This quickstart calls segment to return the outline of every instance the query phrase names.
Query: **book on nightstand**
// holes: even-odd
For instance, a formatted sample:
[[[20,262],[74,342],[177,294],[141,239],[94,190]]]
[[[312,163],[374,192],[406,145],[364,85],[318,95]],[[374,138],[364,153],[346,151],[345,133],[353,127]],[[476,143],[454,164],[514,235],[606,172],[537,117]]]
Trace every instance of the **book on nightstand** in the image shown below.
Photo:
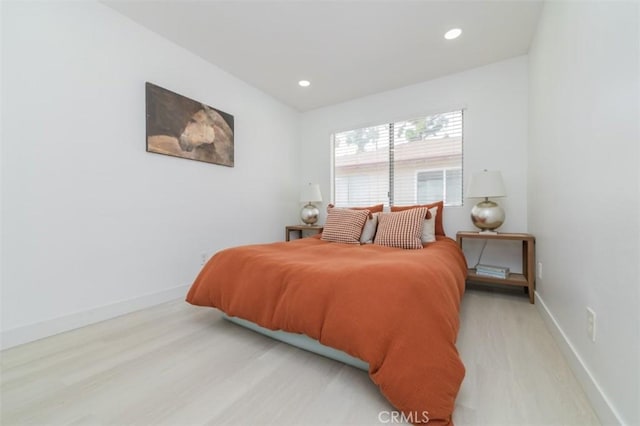
[[[484,265],[480,264],[476,266],[476,274],[481,276],[485,276],[505,279],[509,277],[510,272],[508,267],[504,267],[489,265]]]

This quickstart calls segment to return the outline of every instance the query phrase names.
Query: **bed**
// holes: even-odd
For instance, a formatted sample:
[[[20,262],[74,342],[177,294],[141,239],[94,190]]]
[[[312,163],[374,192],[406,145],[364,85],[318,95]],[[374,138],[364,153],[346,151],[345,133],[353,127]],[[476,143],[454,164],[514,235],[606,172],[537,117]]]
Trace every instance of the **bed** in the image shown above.
[[[422,250],[408,250],[376,244],[342,244],[324,240],[321,235],[287,242],[253,245],[232,248],[221,251],[212,257],[199,274],[187,295],[187,301],[191,304],[218,308],[236,322],[259,331],[272,330],[277,333],[295,333],[352,357],[359,368],[368,368],[369,376],[388,400],[409,419],[423,419],[428,414],[429,424],[450,424],[456,396],[464,375],[464,368],[455,346],[459,323],[459,309],[467,269],[464,257],[454,240],[438,235],[433,242],[423,244]]]

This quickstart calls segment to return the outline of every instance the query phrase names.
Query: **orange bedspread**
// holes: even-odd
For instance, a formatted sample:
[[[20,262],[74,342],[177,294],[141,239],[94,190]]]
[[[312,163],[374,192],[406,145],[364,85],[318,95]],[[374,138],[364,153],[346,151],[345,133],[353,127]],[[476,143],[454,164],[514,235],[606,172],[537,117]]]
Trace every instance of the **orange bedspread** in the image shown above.
[[[454,402],[464,375],[464,368],[455,346],[459,323],[459,305],[464,289],[466,262],[455,242],[448,238],[439,237],[437,242],[429,244],[422,250],[405,250],[374,245],[349,245],[326,242],[316,238],[306,238],[290,242],[236,247],[219,252],[206,264],[189,291],[187,301],[195,305],[217,307],[229,315],[246,319],[266,328],[306,334],[324,344],[344,351],[369,363],[369,375],[389,401],[409,419],[424,419],[423,412],[428,412],[429,424],[450,424]]]

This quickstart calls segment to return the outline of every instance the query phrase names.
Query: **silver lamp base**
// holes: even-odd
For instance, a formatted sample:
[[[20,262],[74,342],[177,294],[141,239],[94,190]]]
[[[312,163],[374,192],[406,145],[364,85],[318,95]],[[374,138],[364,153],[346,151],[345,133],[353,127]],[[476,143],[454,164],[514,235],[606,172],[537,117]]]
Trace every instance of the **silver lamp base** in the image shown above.
[[[474,225],[482,230],[486,232],[495,230],[502,225],[505,219],[505,211],[496,203],[487,199],[485,199],[474,206],[471,211],[471,218]]]
[[[308,225],[312,225],[316,223],[318,219],[319,213],[319,209],[314,206],[313,204],[309,203],[302,208],[300,215],[303,222]]]

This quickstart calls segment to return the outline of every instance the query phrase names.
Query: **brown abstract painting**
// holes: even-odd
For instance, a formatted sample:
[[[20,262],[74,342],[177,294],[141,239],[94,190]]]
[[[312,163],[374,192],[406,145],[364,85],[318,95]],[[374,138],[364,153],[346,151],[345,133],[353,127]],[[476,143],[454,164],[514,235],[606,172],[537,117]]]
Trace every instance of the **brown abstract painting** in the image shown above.
[[[147,151],[162,154],[217,164],[234,167],[234,116],[147,82],[146,87],[146,119]]]

